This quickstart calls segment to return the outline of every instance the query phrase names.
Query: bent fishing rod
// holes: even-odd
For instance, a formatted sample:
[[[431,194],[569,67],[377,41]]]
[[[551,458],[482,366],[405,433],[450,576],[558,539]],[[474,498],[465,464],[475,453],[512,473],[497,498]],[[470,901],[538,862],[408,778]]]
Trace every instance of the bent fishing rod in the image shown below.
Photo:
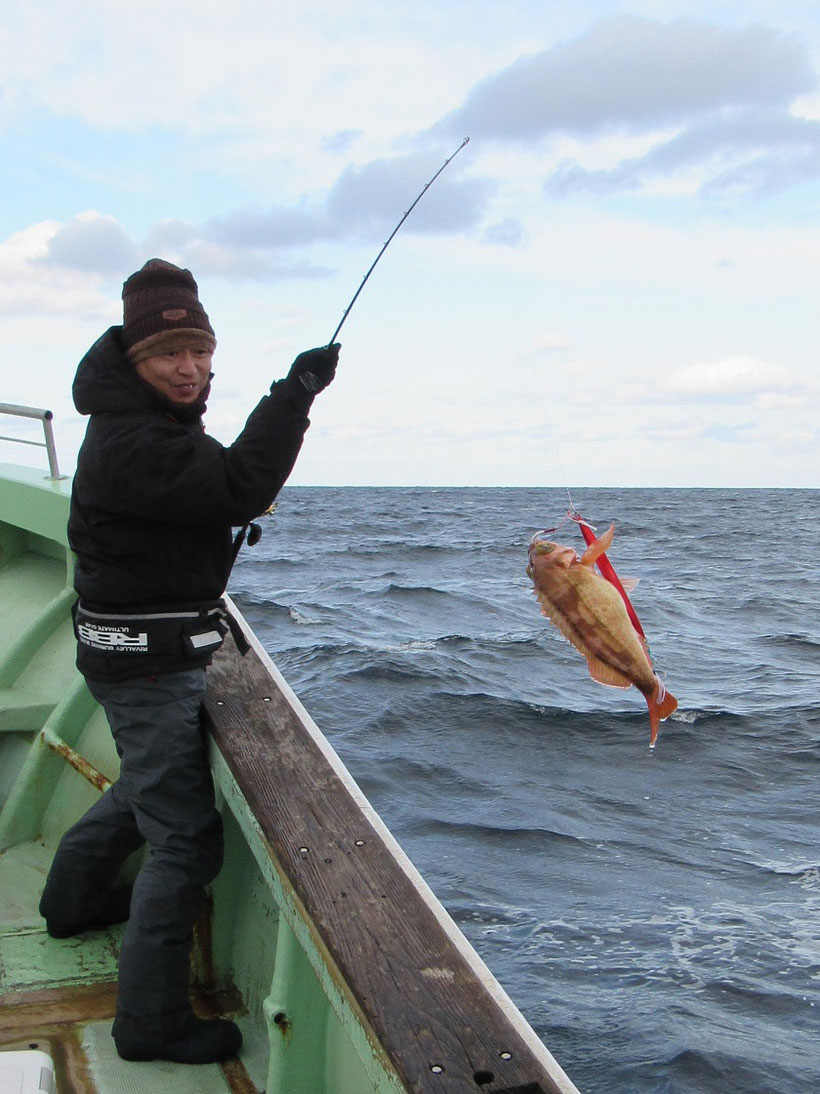
[[[339,333],[349,314],[370,276],[391,242],[424,195],[442,173],[448,165],[468,143],[470,139],[468,135],[430,179],[401,218],[396,226],[384,244],[364,276],[353,297],[344,312],[339,323],[329,341],[328,345],[332,345],[336,340]]]
[[[469,142],[470,138],[467,136],[430,179],[401,218],[392,232],[381,248],[362,280],[329,341],[328,346],[333,345],[352,308],[376,266],[389,245],[421,199],[453,159]],[[246,539],[249,546],[254,546],[261,537],[261,527],[252,521],[241,528],[234,538],[232,552],[232,566],[235,561],[242,546]],[[267,512],[272,512],[275,505]]]

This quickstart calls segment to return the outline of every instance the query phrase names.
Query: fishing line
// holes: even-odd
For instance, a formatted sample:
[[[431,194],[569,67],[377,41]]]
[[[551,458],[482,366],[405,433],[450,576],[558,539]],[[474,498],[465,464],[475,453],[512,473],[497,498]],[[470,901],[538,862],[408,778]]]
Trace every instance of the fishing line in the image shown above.
[[[566,473],[557,442],[557,433],[548,409],[547,402],[539,379],[519,308],[513,290],[508,268],[499,245],[499,255],[514,313],[518,321],[520,334],[540,401],[545,420],[545,431],[551,443],[558,465],[568,501],[569,509],[566,519],[574,516],[577,512],[569,485]]]
[[[596,528],[584,519],[576,508],[568,482],[556,437],[556,432],[538,376],[530,346],[513,291],[508,269],[499,247],[499,253],[514,311],[518,319],[522,341],[525,348],[544,414],[547,434],[551,442],[560,471],[568,501],[568,511],[556,526],[542,531],[551,534],[557,532],[566,522],[571,521],[577,524],[586,543],[590,545],[596,539]],[[632,624],[642,640],[646,643],[645,634],[625,589],[606,554],[602,552],[595,563],[603,577],[615,587],[621,596]]]
[[[568,501],[568,511],[554,528],[542,529],[543,533],[554,534],[568,521],[573,521],[578,526],[587,545],[591,545],[596,539],[596,528],[585,520],[575,506],[556,438],[556,433],[538,376],[533,357],[512,287],[508,269],[502,252],[498,249],[514,311],[518,319],[522,341],[526,351],[536,388],[538,392],[545,418],[548,436],[551,442],[560,471]],[[615,587],[622,599],[632,625],[647,649],[645,633],[627,593],[606,553],[602,552],[595,561],[601,575]],[[543,534],[537,531],[536,536]]]
[[[327,345],[332,345],[335,341],[353,306],[358,298],[370,276],[389,245],[420,200],[448,165],[471,139],[467,136],[430,179],[401,218],[396,226],[384,244],[364,276],[358,288],[343,314],[339,323],[329,341]]]

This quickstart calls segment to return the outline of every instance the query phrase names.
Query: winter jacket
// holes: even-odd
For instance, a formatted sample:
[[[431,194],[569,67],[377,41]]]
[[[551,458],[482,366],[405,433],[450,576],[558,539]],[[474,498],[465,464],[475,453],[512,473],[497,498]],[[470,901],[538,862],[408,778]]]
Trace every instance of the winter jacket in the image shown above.
[[[76,555],[75,586],[82,606],[97,614],[175,613],[213,607],[225,590],[232,563],[232,527],[242,526],[267,509],[291,472],[310,421],[306,416],[310,401],[300,387],[280,380],[256,406],[233,445],[226,447],[205,434],[201,419],[205,404],[179,407],[165,400],[140,378],[120,346],[120,327],[110,328],[80,362],[72,390],[77,411],[91,415],[73,483],[69,523],[69,542]],[[96,679],[133,676],[148,671],[174,671],[192,662],[177,658],[173,642],[164,652],[157,667],[147,656],[113,651],[111,658],[80,643],[78,662],[82,671]]]

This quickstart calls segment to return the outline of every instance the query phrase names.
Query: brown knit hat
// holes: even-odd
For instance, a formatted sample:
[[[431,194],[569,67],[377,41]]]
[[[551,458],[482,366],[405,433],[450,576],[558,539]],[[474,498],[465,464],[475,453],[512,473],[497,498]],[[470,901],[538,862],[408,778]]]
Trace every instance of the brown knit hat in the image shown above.
[[[214,331],[199,300],[197,284],[189,270],[180,268],[166,261],[154,258],[126,280],[123,286],[123,344],[132,359],[145,356],[145,351],[153,348],[169,334],[181,332],[203,336],[215,347]]]

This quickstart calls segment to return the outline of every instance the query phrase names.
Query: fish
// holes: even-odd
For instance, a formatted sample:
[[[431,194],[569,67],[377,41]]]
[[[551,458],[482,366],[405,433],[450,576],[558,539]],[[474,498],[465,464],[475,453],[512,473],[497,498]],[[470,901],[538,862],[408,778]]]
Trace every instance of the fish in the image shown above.
[[[529,544],[527,574],[531,578],[542,612],[586,659],[591,678],[604,685],[621,688],[636,687],[646,698],[650,722],[650,747],[655,747],[660,723],[677,710],[678,702],[654,671],[645,640],[636,630],[627,611],[625,600],[612,583],[594,571],[595,562],[610,548],[614,538],[614,522],[603,535],[593,540],[580,558],[574,548],[544,539],[546,532],[536,532]]]

